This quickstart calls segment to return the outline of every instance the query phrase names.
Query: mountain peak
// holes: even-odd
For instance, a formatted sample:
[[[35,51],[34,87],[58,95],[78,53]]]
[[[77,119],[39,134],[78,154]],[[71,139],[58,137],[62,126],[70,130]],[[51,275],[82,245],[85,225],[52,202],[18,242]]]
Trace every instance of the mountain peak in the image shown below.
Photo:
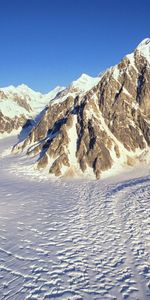
[[[150,46],[150,38],[145,38],[145,39],[141,41],[137,47],[139,49],[147,47],[147,44],[149,48]]]
[[[29,87],[25,84],[23,83],[17,86],[19,88],[23,88],[28,89]]]
[[[23,83],[19,85],[16,87],[17,90],[23,93],[38,93],[38,94],[40,93],[35,91],[27,85]]]
[[[92,79],[92,77],[87,74],[84,73],[80,75],[81,76],[77,78],[77,79],[73,81],[71,85],[76,86],[77,84],[82,82],[83,83],[84,83]]]
[[[150,38],[146,38],[137,46],[136,50],[138,50],[143,57],[147,59],[146,60],[150,63]]]
[[[91,76],[85,73],[82,73],[80,77],[78,78],[81,79],[86,79],[84,80],[88,79],[87,80],[93,77],[91,77]]]
[[[47,96],[48,104],[45,110],[38,116],[38,121],[24,140],[13,148],[14,153],[23,151],[27,152],[28,156],[35,157],[36,168],[40,170],[44,169],[53,176],[73,176],[99,178],[104,175],[116,172],[127,165],[132,166],[143,161],[147,162],[147,158],[150,152],[150,105],[149,101],[150,97],[150,66],[147,61],[150,61],[150,49],[149,45],[150,39],[145,39],[140,44],[133,52],[126,57],[117,65],[109,69],[100,77],[92,77],[86,74],[83,74],[61,93],[54,97]]]
[[[92,77],[84,73],[78,78],[78,79],[72,82],[71,86],[74,88],[76,88],[82,91],[86,91],[85,92],[89,90],[95,85],[99,82],[100,78],[98,77]]]

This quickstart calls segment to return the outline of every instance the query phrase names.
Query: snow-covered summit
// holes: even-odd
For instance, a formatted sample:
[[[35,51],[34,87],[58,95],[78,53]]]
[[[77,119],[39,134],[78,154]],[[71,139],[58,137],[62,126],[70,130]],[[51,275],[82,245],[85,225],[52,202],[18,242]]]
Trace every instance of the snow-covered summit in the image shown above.
[[[116,64],[116,65],[106,70],[104,74],[108,71],[112,71],[112,75],[114,79],[118,81],[119,78],[122,74],[122,68],[123,66],[126,67],[127,72],[130,73],[130,68],[132,68],[132,66],[137,73],[138,71],[139,59],[141,56],[145,58],[150,65],[150,38],[146,38],[140,42],[136,48],[132,52],[128,54],[124,57],[123,58],[120,64]],[[126,63],[126,58],[129,63],[130,64]]]
[[[149,48],[149,40],[147,39],[130,54],[126,56],[115,66],[107,70],[99,77],[92,77],[86,74],[82,74],[78,79],[74,81],[64,90],[56,96],[47,108],[41,115],[40,122],[36,123],[34,127],[27,137],[13,148],[14,154],[25,150],[31,157],[35,157],[36,167],[41,170],[44,169],[49,174],[53,176],[73,176],[99,178],[104,175],[116,172],[125,166],[133,166],[149,159],[150,147],[150,106],[149,101],[150,89],[150,67],[145,58],[142,57]]]
[[[93,88],[93,86],[95,86],[100,81],[100,77],[92,77],[88,75],[83,73],[77,80],[73,81],[70,87],[72,87],[80,90],[81,91],[85,91],[85,92]]]
[[[147,38],[145,39],[137,46],[137,48],[135,49],[139,51],[141,55],[145,57],[150,64],[150,38]]]
[[[5,116],[12,118],[21,114],[34,116],[35,115],[41,111],[53,98],[55,98],[58,93],[64,89],[65,88],[59,86],[50,91],[49,93],[45,94],[32,90],[31,88],[24,84],[21,84],[16,87],[12,85],[8,86],[9,87],[0,88],[0,91],[3,92],[3,96],[1,97],[0,110]]]
[[[68,87],[64,88],[57,87],[57,93],[56,97],[53,97],[51,105],[52,104],[61,103],[67,99],[67,97],[74,97],[79,96],[80,98],[80,99],[90,90],[99,83],[99,82],[101,78],[99,77],[93,77],[83,73],[80,77],[73,81],[71,83]]]
[[[38,97],[42,97],[42,93],[35,91],[26,85],[25,84],[21,84],[17,86],[10,85],[10,86],[0,88],[0,91],[3,91],[8,98],[11,97],[13,100],[15,96],[16,98],[16,95],[20,97],[24,97],[25,96],[29,97],[33,97],[33,95],[37,97],[38,95]]]
[[[145,39],[141,41],[137,47],[138,48],[142,48],[148,45],[148,43],[150,47],[150,38],[145,38]]]
[[[32,89],[28,86],[25,84],[21,84],[16,87],[17,91],[23,94],[36,95],[41,96],[42,98],[42,93],[38,91],[36,91]]]

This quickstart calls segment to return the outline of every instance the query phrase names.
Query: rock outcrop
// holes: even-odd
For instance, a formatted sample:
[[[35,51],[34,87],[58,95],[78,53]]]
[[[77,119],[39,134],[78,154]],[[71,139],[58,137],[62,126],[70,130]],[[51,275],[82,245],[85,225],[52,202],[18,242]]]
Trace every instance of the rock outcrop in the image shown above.
[[[146,39],[136,48],[134,52],[124,57],[120,63],[104,72],[101,77],[92,80],[85,75],[64,91],[60,93],[48,107],[38,123],[34,126],[26,139],[21,143],[16,145],[12,151],[16,152],[25,150],[28,155],[37,157],[37,169],[45,168],[48,172],[57,176],[66,176],[66,174],[71,174],[79,176],[88,176],[93,174],[93,177],[100,178],[102,173],[112,169],[116,169],[126,164],[133,165],[144,156],[144,151],[150,151],[150,39]]]

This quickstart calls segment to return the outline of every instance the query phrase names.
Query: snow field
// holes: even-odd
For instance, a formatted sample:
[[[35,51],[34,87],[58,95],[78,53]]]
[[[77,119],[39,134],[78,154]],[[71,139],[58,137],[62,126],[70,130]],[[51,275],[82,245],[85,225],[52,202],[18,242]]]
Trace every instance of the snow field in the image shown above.
[[[0,141],[0,166],[1,170],[0,177],[0,285],[0,300],[46,299],[97,300],[114,299],[148,300],[150,296],[150,181],[149,170],[139,169],[137,171],[125,173],[116,177],[98,181],[86,181],[80,180],[68,181],[58,180],[54,182],[45,177],[32,177],[32,173],[26,173],[23,159],[20,155],[20,160],[9,154],[7,148],[14,142],[14,138],[7,138]],[[16,173],[19,164],[23,171]]]

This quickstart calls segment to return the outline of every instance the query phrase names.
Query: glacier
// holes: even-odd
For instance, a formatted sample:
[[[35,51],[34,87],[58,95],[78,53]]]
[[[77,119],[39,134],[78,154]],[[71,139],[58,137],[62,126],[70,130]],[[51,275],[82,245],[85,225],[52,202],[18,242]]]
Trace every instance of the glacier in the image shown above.
[[[93,180],[60,180],[51,181],[43,174],[38,174],[30,167],[30,163],[21,155],[17,157],[10,154],[10,149],[18,138],[14,136],[0,140],[0,232],[0,300],[56,299],[77,300],[133,299],[150,300],[150,175],[148,168],[129,169],[116,176],[99,181]]]

